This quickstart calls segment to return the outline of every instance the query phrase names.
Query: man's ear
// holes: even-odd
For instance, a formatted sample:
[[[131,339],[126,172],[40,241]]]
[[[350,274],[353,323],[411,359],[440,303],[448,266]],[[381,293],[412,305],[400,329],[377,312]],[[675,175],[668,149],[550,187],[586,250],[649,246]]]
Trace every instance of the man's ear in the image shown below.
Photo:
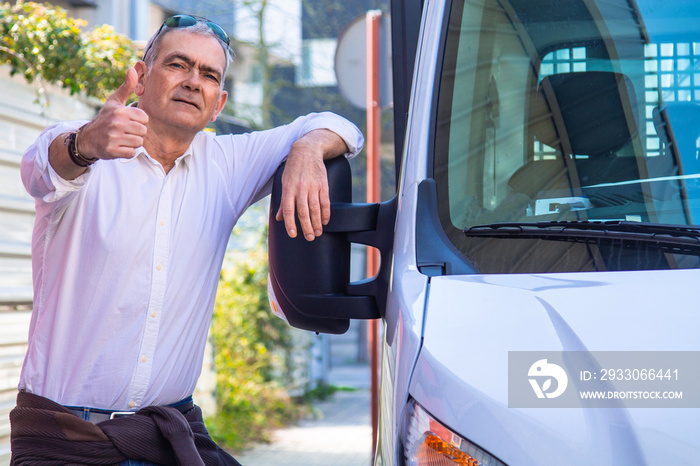
[[[143,93],[145,89],[144,80],[148,72],[148,65],[144,61],[140,60],[135,63],[134,67],[137,72],[138,76],[138,81],[137,85],[134,90],[135,94],[140,97]]]
[[[221,93],[215,109],[210,120],[211,122],[215,121],[218,115],[222,110],[224,107],[228,95],[227,91],[222,91]]]

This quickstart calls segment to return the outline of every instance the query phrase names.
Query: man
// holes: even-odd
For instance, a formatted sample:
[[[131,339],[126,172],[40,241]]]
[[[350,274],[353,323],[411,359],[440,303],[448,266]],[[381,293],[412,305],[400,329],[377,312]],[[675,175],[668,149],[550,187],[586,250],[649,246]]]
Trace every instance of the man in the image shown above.
[[[200,131],[221,112],[227,97],[222,85],[229,60],[228,38],[218,25],[202,18],[180,15],[168,19],[148,43],[143,60],[138,62],[92,122],[66,122],[48,128],[26,152],[22,162],[22,179],[36,202],[37,213],[32,243],[35,303],[30,328],[28,349],[20,379],[18,405],[11,415],[13,462],[104,463],[141,459],[151,463],[210,464],[238,464],[215,446],[202,426],[200,410],[192,406],[190,398],[201,369],[204,348],[226,243],[236,220],[248,206],[269,192],[271,177],[286,156],[282,203],[277,219],[284,220],[289,236],[296,237],[295,212],[307,241],[320,235],[331,214],[323,158],[357,154],[364,141],[356,126],[330,113],[302,116],[287,126],[245,135],[212,136]],[[140,98],[136,106],[124,106],[133,92]]]

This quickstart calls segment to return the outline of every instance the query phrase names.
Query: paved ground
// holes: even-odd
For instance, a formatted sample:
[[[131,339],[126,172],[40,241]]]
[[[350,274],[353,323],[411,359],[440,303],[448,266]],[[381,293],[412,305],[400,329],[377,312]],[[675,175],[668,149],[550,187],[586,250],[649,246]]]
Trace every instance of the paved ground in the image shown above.
[[[244,466],[367,466],[371,464],[371,441],[372,437],[370,412],[369,369],[367,365],[340,366],[331,370],[329,376],[329,383],[334,386],[352,388],[352,391],[341,390],[325,401],[315,403],[313,418],[303,420],[297,425],[276,431],[273,435],[271,443],[258,445],[243,453],[236,455],[236,459]]]

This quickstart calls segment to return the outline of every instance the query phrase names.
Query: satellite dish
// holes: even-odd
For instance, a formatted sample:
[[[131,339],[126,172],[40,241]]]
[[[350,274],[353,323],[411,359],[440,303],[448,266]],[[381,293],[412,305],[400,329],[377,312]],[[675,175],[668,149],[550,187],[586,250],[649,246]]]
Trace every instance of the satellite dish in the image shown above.
[[[366,16],[362,15],[351,22],[340,34],[336,50],[334,67],[339,88],[344,97],[353,105],[364,110],[367,106],[367,59]],[[389,15],[383,14],[381,18],[380,29],[380,104],[382,108],[386,108],[393,103],[391,40],[391,21]]]

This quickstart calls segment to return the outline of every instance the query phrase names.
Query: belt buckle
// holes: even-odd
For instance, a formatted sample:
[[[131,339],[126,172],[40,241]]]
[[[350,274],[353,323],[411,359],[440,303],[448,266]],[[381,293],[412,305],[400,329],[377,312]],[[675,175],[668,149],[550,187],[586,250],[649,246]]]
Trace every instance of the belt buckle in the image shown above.
[[[110,414],[110,420],[114,419],[118,417],[122,417],[132,415],[136,413],[134,412],[125,412],[115,411]]]

